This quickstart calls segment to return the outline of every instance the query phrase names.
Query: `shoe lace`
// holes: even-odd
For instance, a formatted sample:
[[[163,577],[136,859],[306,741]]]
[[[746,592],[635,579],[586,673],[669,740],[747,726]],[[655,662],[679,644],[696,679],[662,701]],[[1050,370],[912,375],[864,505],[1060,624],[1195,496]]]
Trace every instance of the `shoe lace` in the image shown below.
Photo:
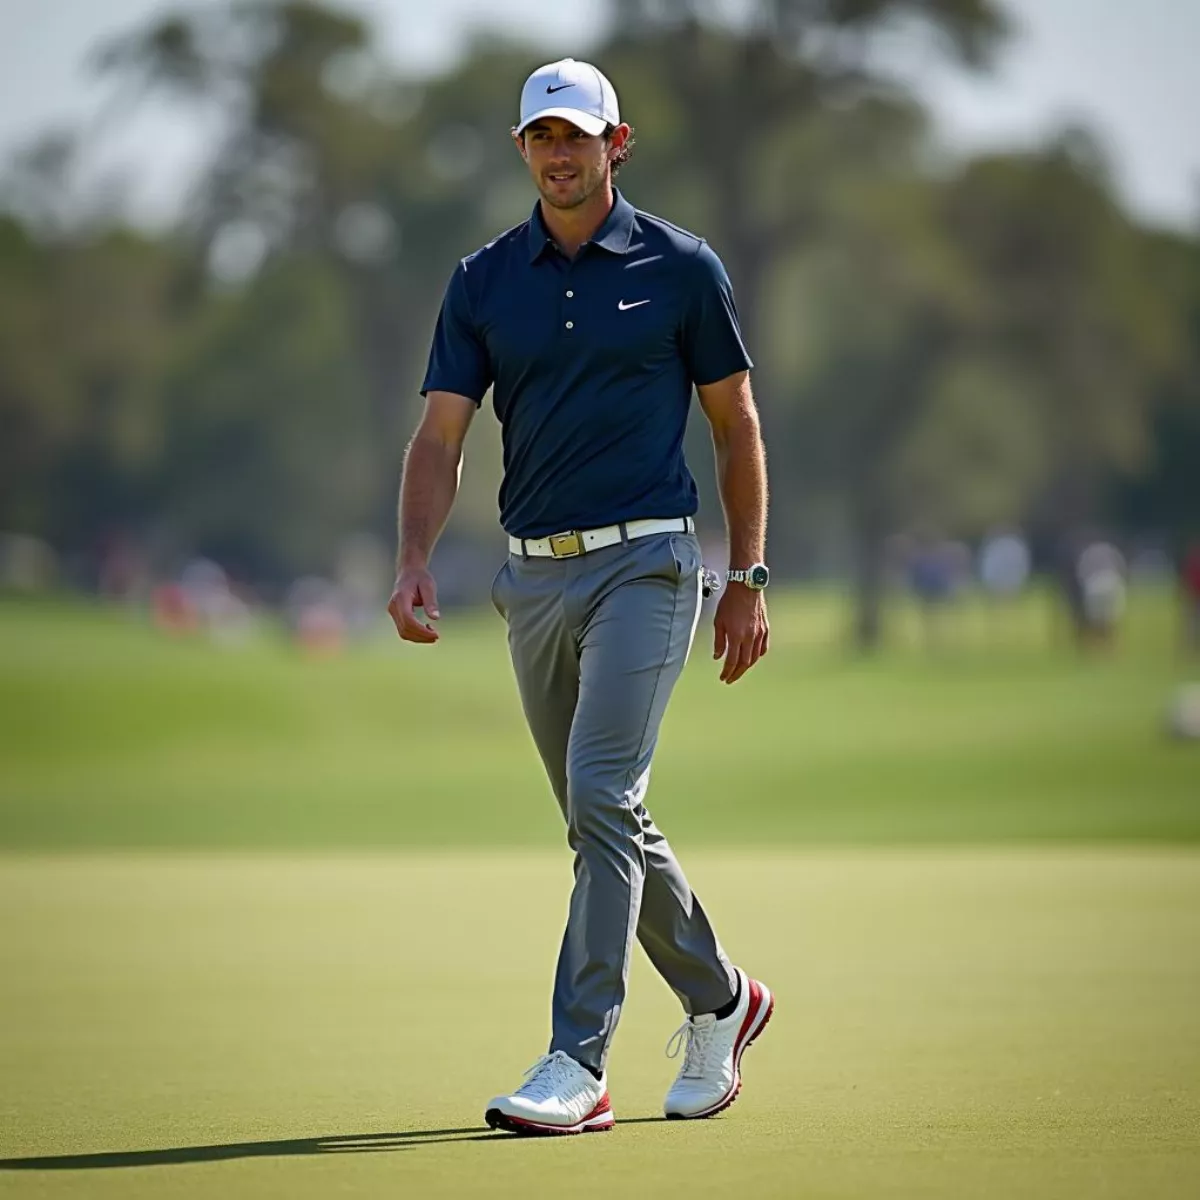
[[[567,1073],[569,1057],[560,1050],[543,1056],[526,1071],[524,1081],[516,1093],[537,1101],[545,1100],[556,1094]]]
[[[712,1022],[697,1024],[690,1016],[675,1032],[667,1043],[666,1054],[668,1058],[676,1058],[682,1049],[684,1053],[684,1063],[680,1074],[685,1077],[703,1076],[705,1070],[714,1027]]]

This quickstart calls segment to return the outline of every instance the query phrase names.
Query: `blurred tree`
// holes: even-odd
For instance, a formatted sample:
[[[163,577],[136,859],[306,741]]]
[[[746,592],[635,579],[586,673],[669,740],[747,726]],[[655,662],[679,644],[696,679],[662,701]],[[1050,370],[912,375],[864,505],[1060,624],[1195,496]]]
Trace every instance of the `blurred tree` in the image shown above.
[[[947,192],[944,210],[949,231],[977,271],[993,308],[995,340],[1030,367],[1042,386],[1042,411],[1054,470],[1040,508],[1055,521],[1078,524],[1095,511],[1100,480],[1109,468],[1131,474],[1146,462],[1148,413],[1156,385],[1182,349],[1170,299],[1161,287],[1144,236],[1116,202],[1096,146],[1088,136],[1070,132],[1038,154],[985,157],[974,161]]]
[[[796,247],[815,238],[823,179],[810,153],[810,120],[863,104],[875,119],[855,123],[854,131],[868,141],[843,147],[842,161],[887,153],[886,137],[891,121],[886,98],[904,112],[910,107],[904,87],[885,73],[881,43],[898,35],[933,39],[965,66],[986,66],[1008,29],[1000,8],[988,0],[756,0],[741,6],[737,23],[720,20],[724,7],[709,0],[613,0],[613,44],[605,51],[639,87],[629,98],[645,100],[645,90],[655,93],[655,110],[669,106],[675,151],[663,165],[682,188],[694,187],[697,173],[704,181],[704,228],[729,263],[748,329],[756,330],[772,269]]]
[[[1153,415],[1145,469],[1132,479],[1125,475],[1109,482],[1112,494],[1109,513],[1118,524],[1160,533],[1179,550],[1191,539],[1200,538],[1200,485],[1196,484],[1200,466],[1200,238],[1158,230],[1145,236],[1155,284],[1181,326],[1185,346],[1179,360],[1163,381]]]
[[[851,566],[859,600],[853,629],[859,646],[874,646],[881,636],[888,536],[909,528],[978,533],[997,520],[1018,518],[1044,464],[1033,399],[1016,366],[987,344],[987,298],[975,275],[944,237],[938,218],[939,188],[912,176],[845,192],[837,220],[795,273],[785,306],[809,326],[793,376],[798,399],[777,421],[798,508],[832,497],[854,553]]]
[[[1026,508],[1035,529],[1055,551],[1068,598],[1075,595],[1076,539],[1102,511],[1112,478],[1134,478],[1148,467],[1154,411],[1166,378],[1179,368],[1184,345],[1178,311],[1155,266],[1148,240],[1116,202],[1099,147],[1089,136],[1070,129],[1038,153],[984,157],[973,162],[947,190],[943,208],[948,232],[979,277],[991,309],[989,344],[1019,366],[1036,400],[1037,425],[1048,470]]]
[[[147,506],[149,475],[160,454],[161,414],[152,386],[156,371],[173,339],[178,310],[173,298],[182,260],[170,242],[118,230],[79,240],[43,241],[34,238],[12,219],[0,219],[0,526],[37,533],[72,551],[88,546],[115,528],[140,520]]]
[[[369,291],[381,290],[371,271],[392,261],[398,236],[391,215],[377,203],[402,107],[388,112],[388,97],[375,94],[367,31],[361,19],[312,4],[258,2],[163,16],[138,33],[114,41],[97,55],[98,68],[131,92],[158,89],[221,110],[225,135],[191,203],[190,223],[202,257],[221,283],[236,284],[249,280],[270,258],[301,252],[323,254]],[[391,356],[378,354],[374,326],[365,321],[363,350],[368,369],[379,373],[376,415],[382,430],[388,428],[395,395]],[[386,312],[395,307],[386,293],[372,297]],[[403,333],[403,322],[394,321],[390,339]]]
[[[995,520],[1031,516],[1061,529],[1115,505],[1127,516],[1180,508],[1170,489],[1191,489],[1199,354],[1197,240],[1141,231],[1116,201],[1094,144],[1073,134],[1037,152],[992,156],[933,172],[934,130],[896,65],[931,43],[968,67],[985,66],[1006,32],[996,5],[983,0],[761,0],[737,6],[698,0],[613,0],[611,37],[597,51],[642,137],[620,183],[635,203],[704,233],[730,266],[755,360],[775,487],[772,556],[783,567],[800,565],[799,540],[853,547],[861,643],[879,639],[886,536],[915,525],[971,536]],[[258,1],[170,14],[104,48],[96,60],[125,104],[156,88],[219,115],[223,134],[176,234],[160,238],[123,232],[71,189],[71,139],[45,140],[10,171],[0,204],[20,217],[0,222],[0,520],[77,549],[115,524],[161,524],[248,574],[281,577],[327,564],[338,535],[364,525],[390,538],[401,451],[420,406],[416,392],[441,294],[456,260],[528,214],[535,194],[507,135],[522,81],[541,54],[489,35],[438,78],[400,79],[380,61],[361,18],[313,3]],[[494,537],[499,459],[494,421],[477,422],[451,534]],[[697,457],[706,514],[717,512],[714,488]],[[688,437],[692,454],[708,440],[701,421]],[[1115,488],[1116,477],[1150,479],[1141,489]]]
[[[171,514],[172,534],[182,545],[204,551],[243,577],[286,578],[296,571],[321,572],[334,560],[339,536],[362,525],[369,505],[374,453],[368,416],[369,396],[355,350],[345,298],[319,260],[297,255],[268,266],[246,290],[210,304],[185,338],[180,340],[159,384],[163,398],[163,452],[155,492],[158,509]]]

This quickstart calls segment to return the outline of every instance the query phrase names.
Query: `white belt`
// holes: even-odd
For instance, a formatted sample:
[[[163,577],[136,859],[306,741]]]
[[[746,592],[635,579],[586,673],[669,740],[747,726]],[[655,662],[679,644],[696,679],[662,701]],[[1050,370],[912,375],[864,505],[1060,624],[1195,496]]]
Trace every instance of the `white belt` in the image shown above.
[[[667,519],[650,519],[636,520],[589,530],[564,532],[537,539],[522,539],[509,536],[509,546],[511,554],[542,557],[569,558],[629,540],[662,533],[694,533],[695,525],[691,517]]]

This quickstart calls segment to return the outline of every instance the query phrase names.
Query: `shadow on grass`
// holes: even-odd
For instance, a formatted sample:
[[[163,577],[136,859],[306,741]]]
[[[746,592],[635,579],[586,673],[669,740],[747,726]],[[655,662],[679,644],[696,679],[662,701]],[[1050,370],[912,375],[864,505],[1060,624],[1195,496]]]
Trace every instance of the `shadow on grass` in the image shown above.
[[[459,1129],[443,1129],[349,1135],[334,1135],[295,1139],[50,1156],[0,1159],[0,1171],[37,1171],[82,1170],[190,1164],[260,1157],[279,1157],[395,1151],[442,1143],[505,1142],[536,1142],[557,1140],[552,1138],[529,1138],[503,1132],[484,1131],[478,1126]],[[662,1116],[621,1120],[621,1126],[666,1121]]]

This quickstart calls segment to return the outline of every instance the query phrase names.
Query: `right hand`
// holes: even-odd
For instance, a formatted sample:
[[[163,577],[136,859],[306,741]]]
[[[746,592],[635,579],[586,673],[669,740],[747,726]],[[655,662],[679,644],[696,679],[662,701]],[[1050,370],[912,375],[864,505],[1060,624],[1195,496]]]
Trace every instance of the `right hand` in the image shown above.
[[[426,617],[435,622],[439,617],[436,583],[428,569],[421,567],[402,568],[398,575],[387,607],[401,639],[420,644],[430,644],[439,640],[439,635],[432,625],[420,621],[414,614],[414,608],[423,608]]]

